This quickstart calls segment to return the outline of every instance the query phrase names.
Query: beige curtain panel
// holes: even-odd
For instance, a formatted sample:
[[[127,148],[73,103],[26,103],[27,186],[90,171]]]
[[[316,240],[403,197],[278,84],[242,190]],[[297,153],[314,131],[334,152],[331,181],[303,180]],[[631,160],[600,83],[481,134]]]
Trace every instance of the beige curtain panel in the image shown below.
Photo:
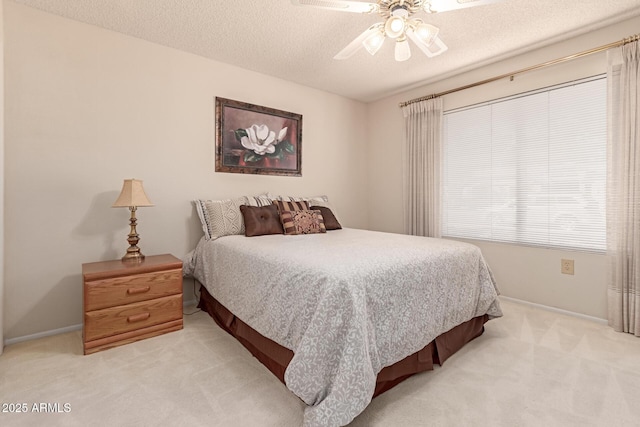
[[[608,322],[616,331],[625,332],[640,336],[640,113],[638,106],[640,99],[639,72],[640,45],[636,41],[608,51],[608,167],[607,190],[607,250],[610,260],[608,276]]]
[[[441,167],[441,145],[443,117],[443,103],[441,97],[412,103],[402,107],[405,124],[405,143],[403,152],[404,170],[404,213],[405,233],[413,235],[435,237],[440,237],[441,183],[440,175]]]

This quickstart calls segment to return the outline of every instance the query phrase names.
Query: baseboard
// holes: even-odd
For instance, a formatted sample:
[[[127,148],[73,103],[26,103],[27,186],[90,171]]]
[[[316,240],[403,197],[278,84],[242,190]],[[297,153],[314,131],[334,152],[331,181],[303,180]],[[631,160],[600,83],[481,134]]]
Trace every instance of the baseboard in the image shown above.
[[[183,307],[191,307],[197,305],[198,301],[195,299],[190,299],[192,300],[184,301],[183,302]]]
[[[82,329],[82,324],[75,325],[66,327],[37,333],[8,339],[4,340],[4,345],[7,346],[18,343],[37,339],[60,334],[76,331]]]
[[[508,297],[501,295],[500,299],[524,305],[530,306],[557,313],[580,318],[601,324],[608,325],[608,321],[605,319],[574,312],[553,307],[531,302],[514,298]]]
[[[7,339],[4,340],[4,347],[14,344],[18,343],[56,335],[76,331],[82,329],[82,324],[79,324],[66,327],[37,333],[13,338]],[[183,307],[191,307],[197,304],[197,299],[192,299],[187,301],[183,300]]]
[[[583,314],[544,305],[526,301],[501,295],[500,299],[545,310],[580,318],[588,320],[605,325],[609,324],[607,320]],[[4,340],[4,346],[8,346],[14,344],[22,342],[46,337],[75,331],[82,329],[82,324],[56,329]],[[197,304],[196,298],[183,301],[183,307],[189,307]]]

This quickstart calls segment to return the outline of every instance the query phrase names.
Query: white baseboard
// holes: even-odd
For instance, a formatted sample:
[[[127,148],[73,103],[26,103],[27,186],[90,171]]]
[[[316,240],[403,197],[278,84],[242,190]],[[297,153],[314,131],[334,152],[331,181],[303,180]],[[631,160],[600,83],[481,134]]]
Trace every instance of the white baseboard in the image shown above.
[[[51,330],[41,332],[33,334],[7,339],[4,340],[4,347],[14,344],[46,337],[80,330],[82,329],[82,324],[78,324],[62,328]],[[183,299],[183,307],[188,307],[193,306],[197,304],[197,299],[192,299],[185,302]]]
[[[598,323],[604,325],[608,325],[608,321],[605,319],[574,312],[553,307],[535,303],[529,302],[527,301],[500,295],[500,299],[520,304],[534,307],[549,311],[580,318]]]

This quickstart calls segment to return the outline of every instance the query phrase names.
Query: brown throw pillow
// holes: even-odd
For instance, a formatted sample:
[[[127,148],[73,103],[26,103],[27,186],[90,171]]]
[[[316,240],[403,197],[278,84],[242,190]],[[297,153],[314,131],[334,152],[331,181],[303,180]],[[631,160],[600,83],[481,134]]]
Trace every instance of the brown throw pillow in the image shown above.
[[[295,211],[287,211],[281,212],[280,217],[285,234],[291,235],[304,234],[325,233],[326,229],[322,215],[319,210],[297,210]]]
[[[309,208],[308,202],[304,201],[286,201],[274,200],[273,205],[277,206],[278,211],[281,215],[282,212],[289,211],[304,210],[308,210]]]
[[[283,234],[284,232],[276,206],[274,204],[260,207],[256,207],[244,205],[240,206],[240,210],[244,219],[245,231],[245,236],[250,237],[255,236],[275,234]]]
[[[320,206],[311,206],[310,209],[313,210],[319,210],[322,215],[326,229],[327,230],[333,230],[342,229],[341,225],[333,213],[328,207]]]

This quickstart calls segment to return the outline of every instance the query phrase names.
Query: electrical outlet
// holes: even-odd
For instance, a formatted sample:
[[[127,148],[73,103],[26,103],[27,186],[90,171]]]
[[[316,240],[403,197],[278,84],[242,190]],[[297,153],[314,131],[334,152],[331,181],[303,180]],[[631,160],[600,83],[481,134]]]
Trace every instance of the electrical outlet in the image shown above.
[[[574,275],[574,260],[570,259],[561,259],[561,273],[563,274]]]

